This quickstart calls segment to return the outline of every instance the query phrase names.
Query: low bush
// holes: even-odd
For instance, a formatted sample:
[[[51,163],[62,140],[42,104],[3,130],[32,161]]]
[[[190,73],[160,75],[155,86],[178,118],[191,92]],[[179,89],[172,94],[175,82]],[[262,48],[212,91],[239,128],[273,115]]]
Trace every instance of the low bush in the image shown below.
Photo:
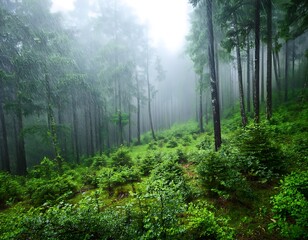
[[[128,167],[132,166],[132,159],[129,153],[129,149],[125,147],[121,146],[123,147],[118,148],[118,149],[114,154],[113,152],[111,159],[112,157],[112,165],[116,167],[123,166],[128,166]]]
[[[77,191],[77,184],[73,180],[71,176],[59,176],[59,177],[49,180],[44,179],[40,178],[33,178],[27,181],[26,185],[27,189],[27,193],[31,201],[34,206],[38,206],[42,205],[46,203],[53,205],[64,199],[72,198]]]
[[[205,154],[203,161],[200,162],[197,167],[197,171],[201,178],[202,183],[206,189],[207,192],[211,195],[223,197],[227,199],[239,201],[245,203],[251,202],[254,196],[250,187],[246,180],[235,167],[232,161],[229,160],[224,153],[220,152],[209,152],[206,156]]]
[[[0,208],[6,207],[6,206],[19,200],[22,198],[23,190],[23,188],[17,178],[8,173],[4,172],[0,172]]]
[[[183,234],[181,235],[181,239],[187,240],[194,239],[198,240],[199,239],[228,240],[234,239],[234,230],[228,226],[228,219],[221,217],[216,217],[213,211],[212,212],[213,207],[207,204],[198,202],[200,203],[194,204],[190,203],[188,208],[187,215],[187,219],[185,219],[186,223],[184,228],[185,230]]]
[[[307,239],[308,233],[308,171],[304,171],[302,172],[292,173],[284,178],[281,182],[280,190],[278,194],[272,197],[272,202],[273,206],[272,211],[274,215],[273,218],[273,222],[269,226],[270,229],[278,229],[283,237],[290,239]]]

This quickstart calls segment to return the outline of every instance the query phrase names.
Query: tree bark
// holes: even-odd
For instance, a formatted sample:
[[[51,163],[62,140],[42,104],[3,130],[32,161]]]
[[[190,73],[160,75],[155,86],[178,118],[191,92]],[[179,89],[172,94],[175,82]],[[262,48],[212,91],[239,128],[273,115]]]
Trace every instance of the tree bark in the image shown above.
[[[260,101],[259,103],[260,88],[259,84],[260,84],[260,38],[260,0],[255,0],[255,64],[254,83],[254,119],[255,123],[259,123],[260,121],[259,107]]]
[[[137,142],[139,146],[141,143],[141,139],[140,122],[140,103],[141,99],[140,98],[140,88],[139,84],[138,73],[136,73],[136,77],[137,89]]]
[[[77,111],[77,103],[75,93],[76,92],[72,93],[72,103],[73,121],[73,134],[74,146],[76,159],[76,163],[79,164],[80,162],[80,152],[79,148],[78,131],[78,126]]]
[[[206,18],[209,39],[208,54],[209,58],[210,78],[211,91],[212,101],[212,105],[213,117],[214,127],[215,149],[217,152],[221,145],[221,135],[220,116],[219,101],[217,87],[216,70],[215,66],[214,49],[214,35],[213,31],[212,12],[212,0],[206,0],[206,5],[207,11]]]
[[[288,67],[289,63],[288,65],[289,52],[288,45],[289,47],[289,42],[290,41],[286,40],[285,47],[285,90],[284,101],[288,101],[288,77],[289,69],[288,71],[289,65]]]
[[[247,112],[250,112],[251,110],[251,92],[250,75],[250,49],[249,34],[247,37]]]
[[[199,83],[199,125],[201,134],[203,131],[204,133],[203,120],[203,105],[202,103],[203,99],[203,95],[202,97],[203,90],[202,83],[203,73],[201,73]]]
[[[153,140],[156,141],[156,138],[153,125],[151,109],[151,89],[149,75],[149,59],[148,46],[147,44],[146,55],[146,73],[148,96],[148,106],[149,118],[151,131]]]
[[[8,147],[7,134],[5,117],[3,107],[3,100],[4,100],[2,88],[2,79],[0,79],[0,86],[1,90],[0,95],[0,119],[2,132],[2,136],[3,142],[2,141],[3,147],[2,145],[3,149],[2,160],[3,158],[2,165],[2,170],[9,172],[11,172],[10,165],[9,151]]]
[[[237,63],[238,76],[239,90],[240,109],[242,121],[243,128],[244,127],[247,125],[247,119],[245,111],[244,91],[243,86],[242,71],[242,67],[240,49],[240,45],[238,33],[237,20],[236,16],[234,15],[233,17],[235,30],[236,34],[236,45]]]
[[[267,120],[270,120],[272,116],[272,2],[273,1],[269,0],[267,2],[267,76],[266,87],[267,91],[266,106],[266,114]]]

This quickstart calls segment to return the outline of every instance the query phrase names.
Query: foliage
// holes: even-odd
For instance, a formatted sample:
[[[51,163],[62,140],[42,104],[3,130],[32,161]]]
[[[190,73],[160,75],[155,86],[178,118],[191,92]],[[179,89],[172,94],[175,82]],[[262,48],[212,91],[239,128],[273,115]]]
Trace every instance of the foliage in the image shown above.
[[[255,125],[250,125],[240,130],[239,131],[235,140],[234,139],[234,144],[238,150],[235,154],[238,154],[238,166],[241,172],[246,176],[253,179],[255,178],[264,182],[269,180],[277,174],[285,172],[285,161],[284,156],[278,144],[273,143],[270,139],[270,135],[267,127],[261,124],[257,124]]]
[[[2,208],[9,205],[9,204],[22,199],[23,192],[23,188],[17,178],[5,172],[0,172],[0,208]]]
[[[246,180],[240,173],[233,164],[233,162],[229,160],[223,152],[210,152],[206,155],[204,155],[204,159],[197,165],[197,170],[201,178],[202,183],[206,189],[207,192],[213,195],[217,195],[223,197],[227,199],[236,200],[246,203],[253,200],[253,194]]]
[[[189,204],[188,210],[186,214],[189,216],[184,220],[187,221],[185,226],[185,230],[183,235],[184,239],[213,239],[217,240],[222,239],[220,240],[234,239],[234,229],[228,226],[228,219],[222,217],[218,217],[210,210],[214,208],[203,202],[197,202],[197,204]]]
[[[29,173],[29,176],[33,178],[39,178],[50,179],[54,177],[56,177],[57,173],[56,169],[57,169],[56,163],[48,158],[46,157],[44,157],[40,163],[40,164],[35,166]]]
[[[103,189],[108,191],[110,197],[111,195],[112,197],[115,187],[123,185],[129,183],[140,181],[140,170],[134,166],[129,168],[130,167],[122,166],[124,167],[112,168],[102,168],[97,174],[97,179],[99,187],[103,188]]]
[[[88,158],[84,160],[86,166],[88,166],[94,169],[98,169],[102,167],[106,167],[108,161],[109,161],[108,157],[104,154],[96,154],[95,156]]]
[[[280,190],[278,194],[272,197],[272,202],[273,206],[272,211],[274,214],[273,218],[273,222],[269,226],[270,229],[276,228],[280,230],[281,235],[289,239],[303,239],[307,238],[308,234],[308,171],[303,171],[301,172],[294,172],[284,178],[281,182]]]
[[[71,198],[76,193],[77,189],[77,184],[73,181],[73,177],[68,175],[62,175],[64,176],[59,176],[50,180],[39,178],[32,178],[26,182],[26,191],[33,205],[38,206],[45,204],[51,204],[53,205],[61,201],[61,200]]]
[[[141,170],[143,173],[143,175],[148,176],[153,168],[162,161],[162,156],[161,152],[157,151],[147,151],[146,155],[142,158],[138,164],[139,165]]]
[[[129,149],[123,146],[119,147],[116,152],[112,154],[112,165],[116,167],[123,166],[128,166],[128,167],[132,166],[132,160],[130,155],[129,154]]]

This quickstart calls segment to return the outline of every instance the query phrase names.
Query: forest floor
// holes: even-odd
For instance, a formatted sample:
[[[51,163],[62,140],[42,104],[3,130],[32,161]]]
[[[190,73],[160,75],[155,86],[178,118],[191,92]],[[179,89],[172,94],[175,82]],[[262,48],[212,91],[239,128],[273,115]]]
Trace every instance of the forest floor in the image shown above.
[[[46,158],[41,164],[30,171],[28,177],[16,177],[2,173],[0,191],[0,239],[171,239],[304,239],[307,232],[307,223],[300,222],[308,216],[298,216],[290,210],[281,209],[281,212],[273,210],[275,203],[274,197],[281,192],[282,179],[294,172],[304,172],[307,177],[308,161],[308,103],[299,98],[294,101],[279,107],[275,111],[271,121],[263,121],[257,126],[251,123],[244,129],[240,126],[240,116],[236,115],[222,121],[222,132],[223,146],[219,153],[213,153],[213,133],[211,123],[207,125],[205,133],[199,133],[196,122],[174,125],[171,129],[159,132],[156,141],[151,140],[150,134],[145,134],[142,139],[143,145],[120,148],[110,155],[100,154],[83,160],[83,164],[78,166],[67,165],[63,174],[56,173],[54,162]],[[306,178],[301,179],[306,198],[308,182]],[[285,220],[277,213],[288,211]],[[202,212],[203,206],[208,212]]]

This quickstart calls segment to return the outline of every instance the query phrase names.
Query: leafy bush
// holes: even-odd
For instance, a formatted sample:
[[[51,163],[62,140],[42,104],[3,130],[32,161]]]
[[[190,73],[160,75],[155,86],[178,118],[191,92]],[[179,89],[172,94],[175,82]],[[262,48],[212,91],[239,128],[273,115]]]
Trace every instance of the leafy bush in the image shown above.
[[[94,169],[98,169],[106,166],[109,159],[108,158],[105,154],[96,154],[95,156],[88,158],[87,157],[84,161],[85,166],[86,166],[90,167]]]
[[[16,177],[13,176],[8,173],[4,172],[0,172],[0,208],[7,206],[8,203],[17,201],[21,199],[23,193],[23,189]]]
[[[42,212],[40,208],[32,209],[17,223],[18,225],[11,239],[43,239],[66,240],[77,239],[75,240],[94,239],[137,239],[137,237],[133,235],[133,231],[129,231],[130,226],[127,222],[127,218],[124,211],[107,209],[102,212],[98,209],[97,203],[95,199],[91,197],[88,197],[77,205],[62,203],[56,206],[48,208],[46,212]]]
[[[155,151],[147,151],[146,155],[142,158],[139,164],[140,168],[143,173],[143,175],[148,176],[153,168],[162,161],[162,156],[161,152]]]
[[[178,142],[176,138],[174,137],[172,137],[168,142],[166,146],[168,148],[174,148],[178,146]]]
[[[113,154],[112,155],[112,161],[113,161],[112,165],[116,167],[121,166],[128,166],[128,167],[132,166],[132,160],[130,154],[129,156],[129,152],[128,148],[122,146]]]
[[[110,196],[112,196],[114,191],[115,187],[123,185],[129,183],[140,181],[140,170],[136,167],[130,167],[132,168],[125,167],[121,167],[116,169],[114,168],[103,168],[97,173],[98,185],[105,190],[107,190]]]
[[[246,176],[250,178],[263,181],[272,179],[275,174],[283,173],[285,170],[284,156],[278,145],[275,144],[270,141],[270,136],[268,132],[266,127],[261,124],[259,125],[252,125],[248,126],[244,129],[240,129],[238,136],[235,140],[235,145],[238,149],[238,166],[241,172]]]
[[[187,163],[188,161],[188,156],[185,150],[186,149],[181,148],[177,148],[176,151],[178,163],[183,164],[183,163]]]
[[[221,153],[211,152],[204,156],[203,162],[202,160],[197,167],[197,170],[201,178],[202,183],[206,188],[209,194],[214,195],[218,195],[227,199],[236,200],[247,203],[253,199],[253,195],[251,190],[246,180],[237,170],[231,161],[227,159],[225,154]]]
[[[54,177],[58,174],[57,169],[56,163],[48,158],[46,157],[44,157],[40,163],[40,164],[36,166],[29,172],[29,176],[33,178],[39,178],[50,179]]]
[[[45,203],[54,204],[64,199],[67,199],[71,197],[76,193],[77,189],[77,185],[73,180],[71,176],[60,176],[51,180],[47,180],[40,178],[33,178],[28,181],[26,185],[28,194],[31,201],[36,207]]]
[[[190,204],[188,208],[186,221],[184,234],[182,235],[182,239],[204,239],[223,240],[234,239],[234,230],[228,226],[228,219],[221,217],[216,217],[214,213],[211,210],[212,207],[206,204],[202,203],[195,204]]]
[[[302,171],[304,172],[292,173],[284,178],[281,182],[280,190],[278,194],[272,197],[272,202],[273,206],[272,211],[274,214],[273,218],[274,222],[269,225],[270,229],[276,228],[280,230],[281,235],[289,239],[302,239],[307,238],[308,234],[308,171]]]

